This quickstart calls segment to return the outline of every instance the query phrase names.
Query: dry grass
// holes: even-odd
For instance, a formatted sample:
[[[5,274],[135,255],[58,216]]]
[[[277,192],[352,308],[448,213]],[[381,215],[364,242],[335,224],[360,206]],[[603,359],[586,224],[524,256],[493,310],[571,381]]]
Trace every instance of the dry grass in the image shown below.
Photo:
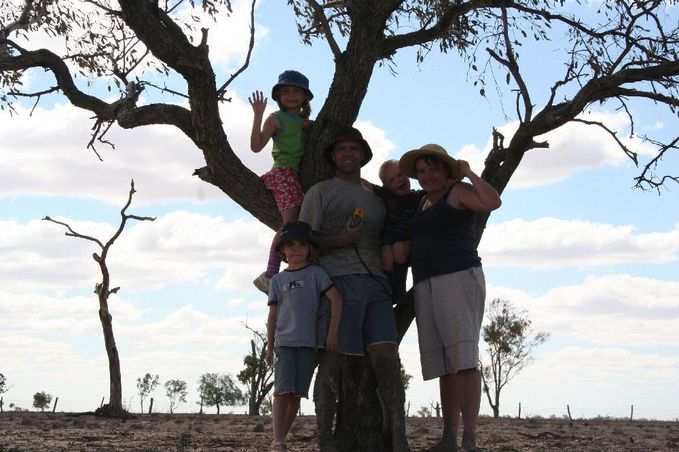
[[[267,417],[249,417],[242,415],[157,414],[136,416],[127,420],[99,418],[92,415],[78,415],[62,413],[7,412],[0,414],[0,452],[55,451],[164,451],[196,452],[203,451],[243,451],[262,452],[268,450],[271,440],[271,420]],[[679,450],[679,422],[645,421],[633,421],[605,419],[578,420],[571,422],[566,419],[502,419],[481,418],[478,431],[479,450],[508,452],[525,451],[594,451],[599,452],[666,451]],[[440,420],[435,418],[409,418],[407,423],[409,443],[414,451],[419,451],[436,442],[440,433]],[[292,451],[315,451],[315,417],[304,416],[297,419],[288,445]]]

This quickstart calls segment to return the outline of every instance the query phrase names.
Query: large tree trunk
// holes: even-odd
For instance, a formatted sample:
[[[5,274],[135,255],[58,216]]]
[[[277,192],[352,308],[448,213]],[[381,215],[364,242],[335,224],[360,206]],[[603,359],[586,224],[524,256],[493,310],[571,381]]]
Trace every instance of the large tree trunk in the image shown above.
[[[348,358],[342,370],[337,416],[336,435],[338,450],[343,451],[391,451],[389,430],[384,428],[382,408],[377,396],[375,375],[371,368],[370,361],[367,357],[361,358]]]
[[[112,325],[112,318],[109,312],[108,308],[106,291],[100,290],[99,297],[99,305],[100,303],[99,315],[102,326],[104,336],[105,346],[109,363],[110,392],[109,399],[109,403],[96,411],[108,416],[121,416],[126,414],[122,404],[122,391],[120,365],[119,354],[115,342]]]

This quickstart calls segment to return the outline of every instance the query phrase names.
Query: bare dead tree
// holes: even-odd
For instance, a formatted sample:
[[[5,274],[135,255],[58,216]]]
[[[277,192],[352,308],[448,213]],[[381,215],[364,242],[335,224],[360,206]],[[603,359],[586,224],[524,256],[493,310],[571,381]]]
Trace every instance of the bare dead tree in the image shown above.
[[[110,276],[106,261],[110,248],[122,233],[128,220],[147,221],[154,221],[156,217],[150,217],[128,214],[127,210],[131,203],[133,195],[136,191],[132,180],[127,202],[120,212],[121,220],[117,230],[105,243],[94,237],[77,232],[67,223],[52,219],[48,215],[42,220],[62,225],[67,229],[66,236],[82,239],[93,242],[101,249],[99,253],[93,253],[92,257],[99,267],[102,277],[101,282],[95,284],[94,292],[97,296],[99,304],[99,317],[101,322],[109,365],[110,392],[109,402],[95,411],[100,414],[113,417],[125,416],[127,414],[122,404],[122,388],[119,355],[114,336],[112,322],[112,317],[109,310],[108,300],[111,294],[116,294],[121,287],[110,288]]]
[[[266,362],[267,346],[266,334],[254,329],[246,324],[244,324],[245,328],[249,330],[253,334],[253,338],[250,342],[250,353],[243,357],[243,362],[245,367],[237,374],[237,379],[246,386],[245,396],[248,401],[248,416],[258,416],[262,405],[273,387],[273,367],[268,366]]]

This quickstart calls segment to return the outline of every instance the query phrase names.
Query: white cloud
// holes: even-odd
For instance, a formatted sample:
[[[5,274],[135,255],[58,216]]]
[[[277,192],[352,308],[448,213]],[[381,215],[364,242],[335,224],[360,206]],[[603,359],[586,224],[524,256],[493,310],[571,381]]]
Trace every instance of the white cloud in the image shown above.
[[[264,268],[273,232],[258,221],[239,219],[228,223],[219,217],[176,211],[150,222],[130,222],[125,230],[110,249],[107,261],[114,286],[123,286],[125,290],[156,289],[169,285],[201,280],[212,274],[225,274],[224,278],[231,278],[229,283],[216,282],[217,288],[252,288],[251,279]],[[102,252],[93,242],[63,235],[66,230],[62,226],[34,219],[24,225],[12,220],[0,221],[4,233],[0,238],[0,281],[5,289],[18,291],[39,288],[58,292],[76,288],[91,289],[101,278],[97,264],[90,257],[93,252]],[[105,243],[112,235],[115,227],[102,223],[82,222],[59,218],[77,232],[94,237]]]
[[[489,225],[484,233],[484,239],[480,246],[480,253],[488,265],[495,265],[532,268],[589,267],[641,262],[661,264],[676,261],[679,250],[679,224],[673,231],[639,234],[632,225],[620,226],[577,220],[566,220],[554,218],[542,218],[534,221],[516,219]]]
[[[670,419],[676,417],[676,407],[679,402],[679,392],[671,390],[679,374],[679,357],[653,353],[634,352],[623,348],[566,346],[555,350],[544,351],[538,350],[537,359],[503,389],[501,400],[501,415],[516,415],[519,402],[524,416],[553,414],[559,416],[567,414],[568,404],[573,418],[590,418],[598,416],[626,417],[630,415],[630,408],[633,404],[635,419],[643,418]],[[664,387],[665,391],[653,391],[647,385],[639,384],[639,375],[642,368],[644,381],[653,382],[654,387]]]
[[[626,347],[648,346],[661,347],[679,342],[679,330],[675,327],[679,321],[679,301],[676,296],[679,291],[679,281],[668,281],[622,274],[611,274],[596,277],[590,276],[578,284],[555,287],[540,295],[531,295],[515,290],[489,286],[488,300],[495,298],[508,299],[520,308],[526,309],[536,330],[545,331],[562,339],[566,337],[599,345]]]
[[[607,132],[596,126],[590,126],[580,123],[568,123],[555,131],[536,138],[536,142],[546,141],[550,144],[550,148],[537,148],[527,152],[509,184],[509,188],[532,188],[560,182],[582,171],[592,170],[606,166],[619,166],[632,163]],[[590,112],[579,117],[583,119],[601,122],[617,133],[618,138],[627,146],[643,155],[654,155],[653,148],[636,137],[629,138],[628,118],[624,113]],[[484,166],[484,161],[492,146],[492,137],[482,150],[472,145],[464,146],[454,157],[469,161],[472,168],[480,173]],[[518,126],[516,121],[497,128],[505,137],[504,146],[508,146],[510,141]],[[662,127],[658,123],[654,123],[653,127]]]

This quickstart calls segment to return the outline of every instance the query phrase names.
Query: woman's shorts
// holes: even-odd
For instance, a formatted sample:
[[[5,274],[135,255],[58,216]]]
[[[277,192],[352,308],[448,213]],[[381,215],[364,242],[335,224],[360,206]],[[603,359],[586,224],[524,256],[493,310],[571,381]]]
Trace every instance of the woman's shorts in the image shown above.
[[[276,202],[278,210],[280,211],[301,206],[303,198],[303,194],[299,178],[298,173],[295,169],[288,167],[282,168],[274,168],[260,177],[265,183],[266,188],[272,192]]]
[[[432,277],[418,283],[414,288],[415,307],[422,372],[424,381],[465,370],[478,367],[479,355],[479,339],[485,304],[485,278],[481,267],[475,267],[466,270]]]
[[[297,395],[301,397],[308,398],[308,393],[313,375],[318,363],[317,351],[313,348],[309,347],[284,347],[275,347],[275,352],[276,358],[274,364],[274,395],[290,394]]]

